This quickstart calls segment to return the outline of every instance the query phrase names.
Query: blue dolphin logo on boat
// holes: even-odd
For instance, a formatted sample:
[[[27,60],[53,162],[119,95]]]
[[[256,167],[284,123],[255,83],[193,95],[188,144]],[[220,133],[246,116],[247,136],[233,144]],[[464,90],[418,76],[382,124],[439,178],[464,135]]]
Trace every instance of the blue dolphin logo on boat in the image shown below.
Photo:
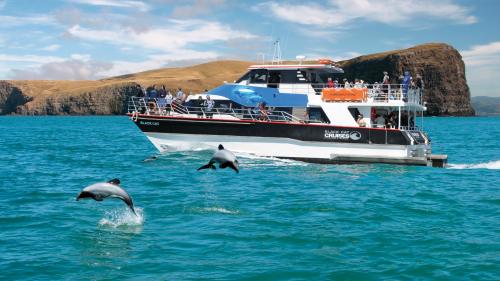
[[[256,104],[265,101],[263,97],[254,90],[249,88],[243,87],[235,87],[232,92],[231,95],[236,98],[242,100],[246,104]]]

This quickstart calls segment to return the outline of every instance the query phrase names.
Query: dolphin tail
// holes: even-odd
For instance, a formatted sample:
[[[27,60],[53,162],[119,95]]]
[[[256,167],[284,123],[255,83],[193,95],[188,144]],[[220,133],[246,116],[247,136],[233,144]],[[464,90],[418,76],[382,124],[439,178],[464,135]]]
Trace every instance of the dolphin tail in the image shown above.
[[[215,170],[217,168],[212,164],[214,163],[209,163],[197,169],[198,171],[204,169],[210,168]]]
[[[134,207],[132,206],[134,205],[130,205],[129,207],[134,214],[134,215],[138,217],[138,214],[136,212]]]

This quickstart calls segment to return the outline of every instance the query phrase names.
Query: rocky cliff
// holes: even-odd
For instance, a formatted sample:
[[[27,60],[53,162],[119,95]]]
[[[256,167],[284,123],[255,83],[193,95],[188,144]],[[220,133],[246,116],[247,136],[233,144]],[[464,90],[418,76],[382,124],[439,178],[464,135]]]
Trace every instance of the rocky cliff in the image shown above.
[[[458,51],[449,45],[448,44],[426,44],[417,46],[407,49],[362,56],[350,60],[339,62],[349,79],[359,78],[372,83],[377,81],[381,83],[383,76],[383,71],[387,71],[393,83],[399,83],[399,76],[409,70],[414,79],[418,73],[423,77],[425,89],[424,100],[428,106],[427,114],[438,116],[446,115],[461,116],[467,116],[474,115],[474,110],[471,104],[470,97],[470,93],[465,76],[465,66],[461,56]]]
[[[111,78],[97,81],[0,81],[0,114],[51,115],[122,114],[126,112],[126,102],[128,97],[137,94],[137,84],[147,87],[154,84],[163,85],[171,89],[182,87],[185,92],[197,92],[215,87],[226,81],[233,81],[243,74],[251,63],[239,61],[218,61],[189,67],[161,69]],[[414,76],[421,74],[425,83],[425,98],[429,115],[454,115],[463,116],[475,114],[470,102],[470,94],[465,77],[464,63],[458,51],[446,44],[425,44],[406,49],[363,56],[339,62],[344,69],[347,77],[352,80],[358,78],[370,82],[382,81],[382,71],[388,71],[394,83],[398,83],[398,78],[406,69]]]

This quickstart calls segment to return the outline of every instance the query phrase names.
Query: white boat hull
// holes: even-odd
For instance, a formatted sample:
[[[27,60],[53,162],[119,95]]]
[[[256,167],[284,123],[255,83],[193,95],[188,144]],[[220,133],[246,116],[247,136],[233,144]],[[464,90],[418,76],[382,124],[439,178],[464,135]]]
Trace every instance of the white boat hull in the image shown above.
[[[169,133],[145,132],[148,138],[157,149],[161,152],[176,150],[205,149],[215,149],[219,144],[223,144],[225,148],[234,152],[266,157],[272,157],[293,159],[311,162],[332,163],[358,163],[362,162],[375,163],[387,163],[400,164],[423,165],[427,165],[427,159],[424,152],[431,148],[425,144],[415,145],[394,145],[372,144],[340,143],[336,143],[303,141],[286,138],[262,137],[214,135],[181,134]],[[413,158],[412,155],[418,155]]]

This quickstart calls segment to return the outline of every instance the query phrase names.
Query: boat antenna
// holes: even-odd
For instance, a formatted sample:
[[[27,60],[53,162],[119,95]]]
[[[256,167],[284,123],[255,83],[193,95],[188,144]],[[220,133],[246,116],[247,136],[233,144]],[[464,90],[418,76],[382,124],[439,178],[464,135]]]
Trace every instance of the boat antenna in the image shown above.
[[[273,66],[274,64],[278,64],[277,65],[281,64],[281,56],[282,56],[281,52],[279,39],[273,43],[274,47],[274,51],[272,61]]]

